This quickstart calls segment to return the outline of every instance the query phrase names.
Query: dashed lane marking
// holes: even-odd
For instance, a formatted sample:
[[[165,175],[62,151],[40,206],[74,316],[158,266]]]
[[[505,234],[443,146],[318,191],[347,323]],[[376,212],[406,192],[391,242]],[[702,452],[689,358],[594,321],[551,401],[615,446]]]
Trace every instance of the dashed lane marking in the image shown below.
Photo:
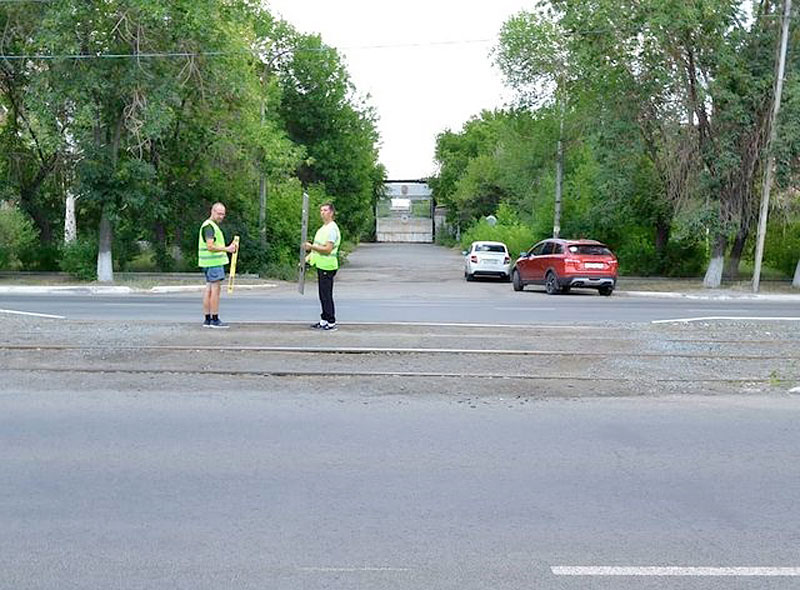
[[[17,315],[38,317],[54,319],[66,319],[65,316],[46,314],[14,310],[0,309],[0,313],[3,313],[13,315]]]
[[[705,321],[740,321],[744,320],[749,321],[800,321],[800,317],[796,317],[786,316],[782,317],[766,316],[705,316],[703,317],[681,318],[674,319],[652,320],[651,324],[674,323],[685,323]]]
[[[297,568],[301,571],[308,572],[335,573],[349,573],[372,572],[404,572],[409,571],[409,568],[404,568],[384,566],[357,566],[355,567],[303,567]]]
[[[554,575],[561,576],[628,576],[651,577],[787,577],[800,577],[800,567],[682,567],[678,566],[672,567],[657,566],[635,567],[601,566],[554,566],[550,568]]]

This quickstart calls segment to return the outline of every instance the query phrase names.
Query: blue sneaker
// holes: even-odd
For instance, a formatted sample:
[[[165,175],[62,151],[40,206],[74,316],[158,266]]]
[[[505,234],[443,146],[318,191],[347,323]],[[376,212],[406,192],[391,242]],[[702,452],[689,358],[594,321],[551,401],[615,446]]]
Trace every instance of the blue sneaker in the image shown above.
[[[225,329],[230,328],[228,324],[223,322],[219,319],[211,319],[213,320],[210,320],[209,328]]]

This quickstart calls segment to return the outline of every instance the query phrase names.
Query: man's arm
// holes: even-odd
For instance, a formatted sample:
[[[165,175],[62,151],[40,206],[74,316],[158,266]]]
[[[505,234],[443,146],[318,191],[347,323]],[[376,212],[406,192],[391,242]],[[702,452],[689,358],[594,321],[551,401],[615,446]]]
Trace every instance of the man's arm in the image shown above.
[[[213,237],[211,238],[206,239],[207,250],[214,252],[225,252],[232,253],[236,251],[236,246],[233,242],[230,246],[220,246],[216,245]]]

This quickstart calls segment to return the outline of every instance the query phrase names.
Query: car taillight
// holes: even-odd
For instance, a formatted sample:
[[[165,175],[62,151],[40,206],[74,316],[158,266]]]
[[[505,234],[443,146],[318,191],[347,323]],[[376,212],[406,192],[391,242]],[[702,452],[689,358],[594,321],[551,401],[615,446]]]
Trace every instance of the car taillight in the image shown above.
[[[478,259],[476,255],[472,255],[470,258],[470,261],[473,263],[477,263],[478,261]]]
[[[509,256],[505,256],[504,259],[504,264],[509,264],[510,262],[510,258]]]
[[[566,265],[571,266],[578,268],[580,265],[580,260],[578,259],[570,259],[568,258],[564,260],[564,261]]]

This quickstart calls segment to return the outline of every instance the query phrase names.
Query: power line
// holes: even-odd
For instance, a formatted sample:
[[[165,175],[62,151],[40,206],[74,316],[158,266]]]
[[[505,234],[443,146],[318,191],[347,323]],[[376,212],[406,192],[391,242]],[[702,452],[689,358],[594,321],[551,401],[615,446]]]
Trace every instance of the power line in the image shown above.
[[[234,55],[251,53],[246,51],[200,51],[198,52],[154,52],[127,54],[27,54],[10,55],[0,54],[0,60],[59,60],[127,59],[189,57]],[[352,46],[312,48],[298,48],[293,51],[299,53],[304,53],[334,51],[347,51],[392,49],[438,47],[478,44],[484,44],[498,42],[499,38],[486,38],[482,39],[468,39],[441,41],[434,41],[407,43],[398,43]],[[604,29],[585,29],[565,30],[569,35],[601,35],[616,32],[612,27]],[[54,0],[0,0],[0,4],[5,3],[27,3],[31,2],[48,3]],[[781,17],[781,15],[760,15],[759,19]]]
[[[239,55],[251,53],[247,51],[201,51],[199,52],[154,52],[122,54],[0,54],[0,60],[92,60],[96,59],[157,58],[189,57],[210,56]],[[437,41],[429,42],[355,46],[346,47],[296,48],[295,52],[300,53],[323,52],[341,50],[363,50],[442,46],[487,43],[497,41],[493,39],[473,39],[469,40]],[[42,2],[51,0],[0,0],[0,2],[17,1],[15,2],[31,1]]]
[[[10,55],[0,54],[0,59],[5,60],[24,60],[28,59],[37,60],[57,60],[61,59],[84,60],[100,59],[151,58],[188,57],[207,56],[217,56],[250,53],[248,52],[228,52],[219,51],[215,52],[181,52],[159,53],[112,54],[63,54],[59,55],[43,54],[28,54]],[[46,0],[29,0],[32,1],[48,1]],[[0,0],[1,2],[10,0]]]

